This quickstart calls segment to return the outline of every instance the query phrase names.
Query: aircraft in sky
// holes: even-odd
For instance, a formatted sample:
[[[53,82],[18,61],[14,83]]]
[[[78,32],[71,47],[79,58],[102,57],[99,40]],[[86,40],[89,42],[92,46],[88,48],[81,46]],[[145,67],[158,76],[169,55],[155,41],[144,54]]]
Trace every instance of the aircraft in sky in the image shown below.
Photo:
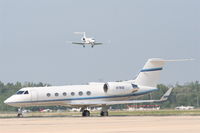
[[[74,34],[80,34],[84,36],[81,38],[81,41],[83,42],[72,42],[72,44],[83,45],[81,46],[85,47],[85,45],[91,45],[92,49],[95,45],[102,45],[103,43],[96,42],[94,38],[90,38],[86,37],[86,33],[84,32],[74,32]]]
[[[39,87],[33,87],[23,88],[18,91],[13,95],[4,101],[4,103],[13,106],[21,108],[32,106],[65,106],[81,108],[82,116],[90,116],[90,112],[87,108],[94,107],[102,107],[100,114],[102,116],[108,116],[108,109],[110,105],[120,104],[143,103],[150,103],[163,102],[167,100],[171,93],[173,88],[171,88],[158,100],[132,100],[133,98],[158,90],[157,85],[160,75],[160,73],[163,69],[164,63],[171,61],[184,61],[182,60],[167,60],[156,58],[152,58],[147,61],[143,68],[139,73],[135,80],[131,80],[119,82],[94,83],[90,83],[86,85],[75,85],[61,86]],[[22,113],[18,112],[18,116],[22,116]]]

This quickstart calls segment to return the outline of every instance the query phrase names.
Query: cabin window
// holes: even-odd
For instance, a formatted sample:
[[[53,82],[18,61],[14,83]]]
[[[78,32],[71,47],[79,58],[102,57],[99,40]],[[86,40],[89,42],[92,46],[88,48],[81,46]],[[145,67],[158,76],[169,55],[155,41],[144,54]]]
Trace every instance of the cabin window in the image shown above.
[[[29,92],[27,91],[25,91],[24,94],[29,94]]]
[[[68,94],[65,92],[63,92],[63,96],[66,96]]]
[[[19,91],[15,94],[19,95],[24,93],[24,91]]]
[[[49,93],[47,93],[47,97],[50,97],[52,95]]]
[[[59,94],[57,93],[55,93],[55,96],[59,96]]]
[[[73,92],[71,92],[71,95],[74,96],[76,94]]]
[[[83,94],[82,90],[81,92],[80,90],[79,95],[82,96]]]
[[[89,91],[86,92],[87,95],[91,95],[91,92]]]

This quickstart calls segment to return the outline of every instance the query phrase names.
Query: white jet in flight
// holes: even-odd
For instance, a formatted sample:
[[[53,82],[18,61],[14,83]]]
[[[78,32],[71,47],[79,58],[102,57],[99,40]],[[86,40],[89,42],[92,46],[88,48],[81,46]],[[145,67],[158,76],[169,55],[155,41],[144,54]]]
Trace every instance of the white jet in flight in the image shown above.
[[[81,41],[83,42],[72,42],[72,44],[76,44],[81,45],[84,47],[86,46],[84,45],[91,45],[92,49],[94,46],[95,45],[101,45],[104,43],[99,43],[94,40],[96,39],[86,37],[86,33],[84,32],[74,32],[74,34],[80,34],[84,36],[81,38]]]
[[[159,79],[160,73],[163,69],[165,62],[172,61],[177,61],[175,60],[165,60],[157,58],[153,58],[148,60],[141,71],[139,73],[135,80],[124,81],[120,82],[95,83],[90,83],[86,85],[75,85],[61,86],[39,87],[33,87],[23,88],[18,91],[13,95],[3,102],[8,105],[22,108],[32,106],[65,106],[81,108],[82,116],[90,116],[90,112],[89,112],[88,108],[93,107],[102,107],[100,115],[103,116],[108,116],[108,111],[109,105],[120,104],[142,103],[161,102],[166,101],[172,91],[172,87],[158,100],[132,100],[134,97],[139,96],[158,90],[157,85]],[[18,116],[22,115],[20,112]]]

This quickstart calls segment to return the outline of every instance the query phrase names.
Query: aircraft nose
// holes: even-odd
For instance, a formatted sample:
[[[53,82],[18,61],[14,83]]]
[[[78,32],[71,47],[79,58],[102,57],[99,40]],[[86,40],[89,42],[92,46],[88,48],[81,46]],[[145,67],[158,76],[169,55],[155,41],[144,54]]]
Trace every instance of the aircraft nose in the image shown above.
[[[8,99],[7,98],[4,102],[4,104],[7,104],[8,103]]]
[[[11,98],[10,97],[8,98],[3,102],[8,105],[9,105],[10,101],[11,103]]]

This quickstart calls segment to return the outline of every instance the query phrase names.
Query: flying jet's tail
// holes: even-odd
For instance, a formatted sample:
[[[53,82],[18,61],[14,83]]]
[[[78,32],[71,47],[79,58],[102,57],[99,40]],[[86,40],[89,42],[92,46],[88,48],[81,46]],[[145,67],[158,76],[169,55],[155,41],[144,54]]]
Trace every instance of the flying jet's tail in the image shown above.
[[[184,61],[191,60],[193,59],[189,59],[173,60],[166,60],[158,58],[151,58],[153,59],[149,59],[146,63],[143,68],[139,73],[135,81],[136,84],[141,86],[156,87],[160,77],[160,73],[163,69],[163,65],[164,66],[166,62],[177,61]]]
[[[74,34],[78,34],[83,35],[83,38],[86,38],[86,33],[84,32],[74,32]]]

